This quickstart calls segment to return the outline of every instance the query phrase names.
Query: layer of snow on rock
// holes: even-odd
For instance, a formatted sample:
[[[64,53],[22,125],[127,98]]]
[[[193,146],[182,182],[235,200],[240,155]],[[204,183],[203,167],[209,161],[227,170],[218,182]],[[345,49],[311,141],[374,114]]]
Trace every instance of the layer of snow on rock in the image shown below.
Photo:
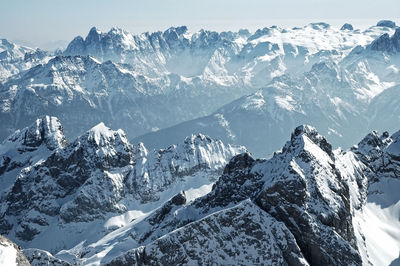
[[[17,251],[14,247],[10,242],[0,242],[0,265],[9,266],[17,265],[17,261],[16,263],[17,257]]]

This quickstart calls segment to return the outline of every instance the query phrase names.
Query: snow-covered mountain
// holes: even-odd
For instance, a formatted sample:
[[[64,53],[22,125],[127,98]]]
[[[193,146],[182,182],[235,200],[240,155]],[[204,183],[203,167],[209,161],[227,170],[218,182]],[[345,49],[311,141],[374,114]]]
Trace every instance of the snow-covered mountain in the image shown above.
[[[29,69],[40,63],[43,63],[50,59],[51,54],[47,52],[39,49],[34,49],[27,47],[18,45],[10,42],[5,39],[0,39],[0,82],[4,81],[13,75],[17,74],[22,71]]]
[[[0,86],[0,121],[3,126],[0,130],[0,139],[4,139],[17,129],[27,126],[37,117],[43,115],[51,115],[59,117],[63,124],[67,136],[73,139],[101,121],[115,128],[122,128],[132,137],[174,125],[192,119],[211,114],[223,105],[266,86],[274,79],[286,74],[302,78],[304,72],[311,71],[314,65],[323,62],[330,64],[338,64],[357,45],[365,46],[383,34],[393,34],[393,29],[389,27],[372,27],[364,31],[344,29],[340,30],[323,23],[313,23],[301,28],[286,29],[275,27],[260,29],[253,33],[243,30],[236,32],[215,32],[203,30],[193,33],[188,32],[186,27],[171,28],[163,32],[148,33],[133,35],[123,30],[115,28],[104,34],[93,27],[86,38],[78,37],[72,41],[64,52],[50,60],[47,56],[34,67],[7,78]],[[371,79],[368,72],[359,83],[367,82]],[[380,90],[386,88],[378,84]],[[393,70],[398,69],[396,63]]]
[[[63,148],[68,144],[63,133],[63,129],[58,119],[54,117],[45,116],[41,119],[37,119],[32,125],[16,132],[7,138],[0,146],[0,194],[6,191],[13,185],[19,172],[24,168],[34,165],[40,161],[46,159],[55,149]]]
[[[104,33],[93,27],[86,38],[76,37],[65,50],[52,53],[20,46],[0,40],[0,157],[0,233],[20,245],[32,265],[100,265],[219,264],[326,265],[389,265],[400,261],[400,130],[400,97],[400,29],[391,21],[380,21],[377,25],[361,31],[346,23],[340,30],[325,23],[313,23],[301,28],[284,29],[274,26],[255,31],[217,32],[202,30],[191,34],[186,27],[174,27],[165,31],[135,35],[117,28]],[[371,130],[398,132],[392,135]],[[3,246],[0,242],[0,265]],[[7,251],[13,245],[6,241]]]
[[[140,143],[136,146],[131,145],[122,130],[113,131],[101,123],[67,145],[59,121],[53,117],[46,117],[36,121],[32,126],[14,134],[0,147],[6,151],[2,156],[6,173],[0,175],[0,180],[11,183],[1,197],[1,233],[9,236],[23,246],[45,249],[53,252],[72,247],[82,241],[86,241],[115,229],[146,212],[153,210],[181,190],[185,190],[188,197],[193,199],[207,193],[229,159],[235,155],[245,151],[244,147],[234,147],[201,135],[187,137],[182,144],[176,145],[157,151],[147,151],[146,147]],[[13,171],[15,177],[12,181],[9,172],[14,164],[20,172]],[[47,241],[57,235],[57,241]],[[89,236],[97,231],[96,235]]]
[[[302,126],[295,129],[289,142],[269,160],[262,159],[255,160],[248,154],[241,154],[231,160],[210,193],[188,204],[176,204],[169,208],[163,207],[142,220],[133,222],[125,229],[118,232],[119,242],[109,252],[110,258],[123,251],[128,244],[137,247],[110,261],[107,265],[120,265],[151,264],[160,260],[166,264],[187,263],[207,263],[221,261],[240,261],[244,263],[265,261],[272,264],[285,265],[388,265],[397,258],[400,250],[399,210],[399,197],[397,192],[400,184],[399,173],[399,131],[391,137],[386,133],[379,137],[374,131],[350,150],[332,150],[332,146],[311,126]],[[212,243],[212,249],[204,251],[203,243]],[[253,248],[243,252],[240,242]],[[94,254],[89,252],[88,256],[94,259]],[[264,247],[265,237],[269,245]],[[103,242],[103,251],[108,246]],[[102,263],[107,263],[108,259],[102,259]],[[108,240],[117,235],[113,233]]]
[[[240,98],[222,107],[211,115],[185,122],[172,127],[149,133],[134,139],[134,141],[141,141],[153,148],[157,148],[164,145],[170,141],[175,141],[190,132],[202,132],[210,136],[221,139],[226,142],[244,144],[250,151],[259,156],[269,156],[284,143],[287,132],[301,122],[315,125],[336,146],[349,147],[367,131],[376,129],[383,130],[396,130],[400,116],[398,99],[397,94],[400,82],[400,54],[398,49],[400,38],[400,31],[398,27],[391,37],[386,33],[365,47],[357,46],[351,52],[336,63],[327,61],[313,64],[310,70],[299,76],[291,73],[276,77],[265,87],[254,93]]]
[[[139,218],[130,221],[90,244],[79,244],[72,249],[60,251],[57,256],[72,263],[119,265],[144,265],[160,262],[164,264],[227,262],[258,263],[263,262],[282,265],[362,265],[388,265],[397,258],[400,250],[398,218],[399,204],[398,189],[400,185],[399,132],[391,136],[386,132],[380,136],[375,132],[370,133],[358,144],[348,151],[336,150],[311,126],[301,126],[296,128],[288,142],[270,159],[253,159],[248,152],[235,156],[228,164],[210,193],[192,201],[188,199],[184,192],[178,193],[162,206]]]
[[[391,136],[386,132],[380,136],[375,130],[349,150],[332,150],[332,145],[311,126],[298,126],[287,143],[269,159],[254,159],[244,148],[227,146],[202,135],[188,137],[182,144],[163,150],[149,152],[142,143],[135,147],[128,142],[122,130],[113,131],[103,125],[99,124],[69,144],[54,150],[50,156],[22,170],[12,187],[1,200],[2,233],[26,248],[25,255],[37,265],[48,260],[60,265],[74,264],[145,265],[160,262],[165,264],[227,262],[287,264],[294,265],[388,265],[397,258],[400,250],[399,196],[397,192],[400,187],[400,131]],[[54,117],[45,121],[57,121]]]

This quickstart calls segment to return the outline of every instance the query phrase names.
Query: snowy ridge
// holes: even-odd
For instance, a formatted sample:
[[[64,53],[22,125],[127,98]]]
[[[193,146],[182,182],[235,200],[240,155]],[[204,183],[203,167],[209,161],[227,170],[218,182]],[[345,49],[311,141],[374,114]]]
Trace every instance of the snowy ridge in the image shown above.
[[[66,247],[70,248],[84,240],[91,241],[79,233],[85,230],[98,230],[99,234],[104,234],[121,226],[138,216],[158,207],[180,190],[186,190],[192,199],[203,195],[211,189],[211,185],[231,157],[246,150],[242,147],[227,145],[202,135],[188,137],[182,144],[174,145],[164,150],[148,152],[142,143],[135,147],[130,144],[122,130],[113,131],[101,123],[69,144],[57,148],[49,155],[43,157],[40,161],[21,170],[11,189],[2,196],[1,213],[2,233],[12,236],[17,242],[26,246],[56,251]],[[56,236],[59,241],[50,243],[46,239]],[[55,117],[52,122],[58,122]],[[99,236],[91,235],[95,239]]]

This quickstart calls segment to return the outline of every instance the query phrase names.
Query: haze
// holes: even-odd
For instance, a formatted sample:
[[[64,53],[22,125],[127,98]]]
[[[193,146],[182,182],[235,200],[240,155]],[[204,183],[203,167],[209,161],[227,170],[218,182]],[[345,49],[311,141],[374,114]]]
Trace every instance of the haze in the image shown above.
[[[242,28],[254,29],[273,25],[284,26],[302,26],[308,23],[323,21],[338,27],[346,22],[352,23],[355,27],[363,28],[374,25],[379,19],[390,19],[395,21],[399,24],[400,1],[396,0],[308,0],[304,1],[294,0],[267,1],[259,0],[240,1],[236,0],[204,0],[200,1],[168,0],[148,0],[144,1],[114,0],[71,0],[67,1],[55,0],[2,0],[2,10],[0,18],[0,37],[35,46],[44,47],[68,42],[77,35],[86,36],[91,26],[95,26],[106,32],[113,26],[120,27],[134,33],[149,31],[163,30],[171,26],[186,25],[193,31],[203,28],[220,31],[225,30],[235,30]]]

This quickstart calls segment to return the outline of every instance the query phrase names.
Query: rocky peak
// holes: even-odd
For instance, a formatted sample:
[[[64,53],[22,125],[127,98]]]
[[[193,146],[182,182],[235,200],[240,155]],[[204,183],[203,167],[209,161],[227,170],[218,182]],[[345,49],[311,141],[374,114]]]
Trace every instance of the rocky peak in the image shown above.
[[[64,53],[64,54],[69,55],[82,54],[86,54],[85,40],[80,36],[77,36],[69,43]]]
[[[290,149],[292,150],[298,148],[304,149],[307,143],[307,140],[316,145],[325,152],[333,159],[332,145],[327,142],[326,138],[319,134],[315,128],[311,126],[307,125],[302,125],[297,127],[294,131],[291,136],[291,140],[285,145],[282,151],[284,152]]]
[[[250,41],[260,38],[262,36],[270,34],[271,30],[271,29],[266,27],[262,29],[257,29],[255,33],[248,38],[248,41]]]
[[[90,43],[94,43],[100,41],[101,34],[101,30],[100,32],[96,27],[92,27],[89,32],[85,40],[85,42]]]
[[[204,143],[211,143],[212,141],[212,139],[211,138],[200,133],[196,135],[192,134],[192,135],[185,138],[184,143],[185,146],[190,147],[193,149],[196,146],[200,145]]]
[[[251,154],[247,152],[234,156],[225,167],[223,173],[225,175],[231,175],[240,170],[241,171],[244,169],[248,169],[252,167],[255,161],[251,155],[249,155]]]
[[[360,257],[354,250],[356,243],[352,222],[349,188],[337,167],[335,157],[332,151],[332,146],[312,127],[305,125],[296,128],[291,137],[291,141],[286,144],[281,153],[275,154],[273,158],[254,167],[253,172],[263,174],[264,185],[255,200],[259,206],[268,212],[278,220],[284,222],[294,235],[305,257],[310,264],[327,265],[341,264],[347,261],[361,263]],[[311,240],[307,235],[314,235],[315,225],[319,232],[325,231],[327,235],[333,236],[329,240],[322,237],[315,237]],[[340,252],[332,247],[332,243],[345,243]]]
[[[67,141],[64,135],[60,121],[55,117],[46,116],[36,120],[35,122],[28,127],[17,131],[3,142],[0,146],[0,192],[8,189],[12,186],[16,179],[20,170],[25,167],[35,165],[38,161],[47,159],[54,150],[62,149],[67,146]]]
[[[135,160],[137,160],[139,158],[143,158],[148,156],[148,151],[144,144],[145,143],[139,142],[135,147]]]
[[[118,142],[123,142],[127,143],[129,141],[127,141],[125,133],[121,129],[116,131],[114,131],[109,128],[102,122],[92,128],[85,134],[83,138],[87,138],[88,141],[100,147],[105,147],[114,144]]]
[[[171,210],[160,219],[159,215],[150,215],[146,220],[158,219],[151,231],[143,232],[144,238],[138,240],[145,243],[177,228],[184,226],[190,227],[191,222],[201,219],[216,211],[234,206],[245,200],[249,199],[271,216],[285,225],[293,235],[301,251],[308,263],[318,265],[361,264],[361,259],[356,250],[356,241],[352,224],[352,219],[349,189],[332,159],[327,153],[332,153],[331,146],[313,127],[303,125],[296,128],[286,148],[269,160],[255,160],[247,153],[240,154],[232,158],[210,193],[177,210]],[[314,153],[306,158],[301,155],[303,151]]]
[[[170,49],[182,49],[186,47],[184,46],[188,46],[189,40],[184,37],[184,35],[187,31],[187,27],[186,26],[183,26],[179,27],[172,27],[163,32],[162,35],[163,38],[168,45]]]
[[[338,66],[333,63],[321,62],[313,65],[310,72],[305,73],[305,74],[308,80],[305,82],[309,82],[312,84],[308,85],[312,88],[314,87],[324,89],[322,88],[326,85],[323,84],[334,84],[338,87],[340,87],[340,77],[338,73]]]
[[[356,145],[351,148],[351,151],[358,155],[358,156],[365,164],[369,165],[374,169],[379,168],[382,163],[383,158],[385,151],[389,144],[393,141],[388,132],[383,132],[380,136],[377,131],[373,131],[368,134]]]
[[[377,51],[379,51],[391,53],[400,52],[400,28],[396,28],[395,33],[394,33],[391,38],[387,32],[375,40],[369,45],[370,49]]]
[[[164,30],[163,36],[167,37],[170,36],[170,34],[172,34],[176,33],[177,35],[181,35],[187,32],[187,30],[188,30],[186,26],[181,26],[177,27],[171,27],[165,31]],[[169,38],[165,38],[167,39]]]
[[[242,147],[227,145],[203,135],[190,136],[182,143],[163,150],[149,152],[141,142],[136,146],[131,145],[122,130],[113,131],[101,122],[68,145],[55,150],[50,156],[45,158],[34,167],[30,167],[22,171],[9,190],[5,195],[0,207],[0,216],[5,217],[1,222],[1,233],[15,234],[20,241],[33,241],[38,234],[47,233],[49,222],[48,217],[54,217],[64,224],[69,224],[73,222],[89,222],[100,219],[104,219],[109,213],[119,214],[125,211],[132,205],[136,207],[141,204],[150,203],[157,205],[168,199],[170,193],[175,193],[173,183],[185,190],[192,188],[191,184],[208,184],[216,179],[217,175],[221,173],[227,161],[235,155],[246,150]],[[172,205],[182,205],[187,201],[183,192],[171,200]],[[9,222],[14,217],[18,220],[18,225],[14,225]]]
[[[64,149],[52,155],[48,164],[54,164],[53,160],[62,161],[69,164],[84,165],[90,168],[87,171],[94,168],[106,169],[112,167],[121,167],[131,163],[133,160],[133,156],[134,152],[132,144],[130,144],[123,130],[114,131],[104,125],[104,123],[100,123],[79,137],[70,145]],[[86,159],[82,161],[82,157]]]
[[[0,39],[0,43],[2,47],[3,46],[9,50],[12,50],[15,46],[15,44],[11,43],[6,39]]]
[[[50,150],[54,150],[58,148],[62,148],[67,145],[67,141],[65,137],[63,132],[63,128],[58,118],[47,116],[38,119],[30,126],[20,131],[18,131],[9,137],[5,142],[18,142],[21,146],[25,146],[27,150],[31,148],[36,148],[43,144]],[[5,145],[5,143],[2,144]]]

